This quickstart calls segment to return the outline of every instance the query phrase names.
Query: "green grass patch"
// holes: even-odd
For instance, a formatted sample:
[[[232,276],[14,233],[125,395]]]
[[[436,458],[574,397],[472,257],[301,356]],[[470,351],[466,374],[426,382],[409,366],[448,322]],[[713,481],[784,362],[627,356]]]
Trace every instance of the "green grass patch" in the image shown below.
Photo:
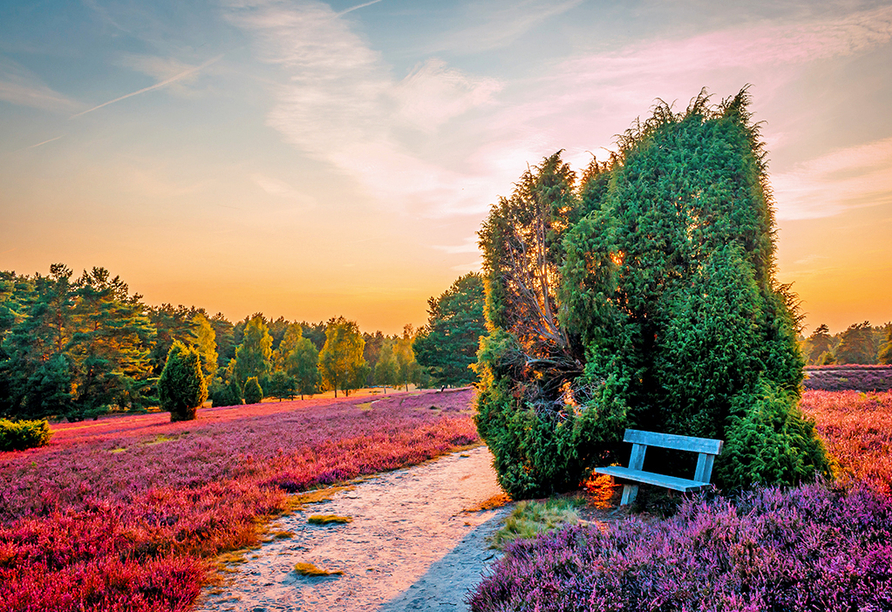
[[[544,502],[532,501],[526,501],[520,502],[506,519],[504,526],[495,533],[492,539],[492,546],[501,550],[511,542],[520,538],[531,538],[539,534],[547,532],[564,525],[572,525],[580,521],[576,509],[585,504],[584,499],[577,497],[573,498],[552,498]]]
[[[347,523],[352,522],[353,518],[352,517],[329,514],[319,514],[317,515],[311,515],[308,519],[308,523],[312,524],[316,524]]]
[[[342,575],[344,571],[338,570],[326,570],[318,567],[312,563],[304,562],[299,562],[294,567],[294,571],[300,575],[314,577],[323,576]]]

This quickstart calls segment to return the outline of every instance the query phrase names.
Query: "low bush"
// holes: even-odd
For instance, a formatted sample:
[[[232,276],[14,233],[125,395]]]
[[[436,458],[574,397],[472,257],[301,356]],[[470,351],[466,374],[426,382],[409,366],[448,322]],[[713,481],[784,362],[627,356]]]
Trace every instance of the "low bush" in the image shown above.
[[[247,379],[244,388],[244,399],[246,404],[253,404],[260,403],[263,398],[263,391],[256,376]]]
[[[46,420],[32,420],[12,421],[5,419],[0,419],[0,452],[20,450],[42,446],[48,443],[50,435],[50,430]]]

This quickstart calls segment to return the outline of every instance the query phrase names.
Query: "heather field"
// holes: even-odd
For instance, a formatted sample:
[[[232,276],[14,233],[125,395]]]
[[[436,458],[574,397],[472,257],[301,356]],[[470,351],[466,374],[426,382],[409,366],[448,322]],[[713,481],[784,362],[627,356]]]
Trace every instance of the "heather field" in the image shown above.
[[[535,610],[539,612],[574,610],[622,611],[875,611],[892,609],[892,461],[892,392],[806,391],[801,406],[815,421],[837,463],[837,483],[808,485],[792,489],[762,488],[737,497],[689,498],[676,515],[663,521],[640,516],[617,522],[604,532],[594,526],[574,526],[510,545],[505,556],[472,595],[473,611]]]
[[[20,452],[0,453],[0,612],[58,610],[159,611],[188,609],[209,574],[212,558],[219,552],[257,543],[263,521],[288,509],[288,493],[420,462],[478,439],[469,409],[473,391],[388,395],[372,403],[372,398],[323,399],[199,410],[196,421],[170,423],[168,414],[129,416],[54,426],[49,446]]]

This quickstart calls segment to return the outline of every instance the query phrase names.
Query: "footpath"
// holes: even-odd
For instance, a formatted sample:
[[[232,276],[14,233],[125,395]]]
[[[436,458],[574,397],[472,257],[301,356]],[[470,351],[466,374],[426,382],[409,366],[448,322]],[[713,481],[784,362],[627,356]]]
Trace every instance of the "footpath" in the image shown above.
[[[460,612],[469,609],[463,600],[498,554],[489,547],[488,537],[499,528],[512,505],[487,510],[487,501],[500,495],[489,449],[482,445],[467,451],[453,453],[420,465],[371,477],[334,494],[329,501],[306,505],[302,510],[275,520],[270,529],[287,537],[275,538],[250,553],[246,562],[237,565],[224,586],[205,590],[195,609],[201,612],[427,611]],[[314,577],[299,575],[294,568],[297,563],[309,563],[318,568],[339,574]],[[307,522],[311,515],[350,517],[350,522],[318,525]]]

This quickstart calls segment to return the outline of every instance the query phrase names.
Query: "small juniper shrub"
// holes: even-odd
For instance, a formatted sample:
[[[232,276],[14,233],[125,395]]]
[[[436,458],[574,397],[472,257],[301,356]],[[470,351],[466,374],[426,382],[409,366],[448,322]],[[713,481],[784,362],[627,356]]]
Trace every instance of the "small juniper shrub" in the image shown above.
[[[5,419],[0,419],[0,452],[20,450],[42,446],[49,442],[50,430],[46,420],[31,420],[13,421]]]
[[[246,404],[253,404],[260,403],[263,397],[263,391],[258,381],[257,377],[249,377],[245,383],[244,392],[244,399]]]

